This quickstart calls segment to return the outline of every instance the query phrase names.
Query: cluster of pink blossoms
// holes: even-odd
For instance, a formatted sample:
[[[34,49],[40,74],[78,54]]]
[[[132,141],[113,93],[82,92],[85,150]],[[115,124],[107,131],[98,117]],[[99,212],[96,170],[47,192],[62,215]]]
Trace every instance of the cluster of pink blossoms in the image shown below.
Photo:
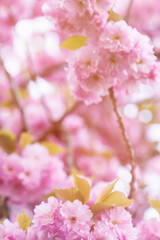
[[[98,222],[92,219],[93,214],[87,205],[83,205],[78,199],[73,202],[67,201],[63,202],[54,198],[55,197],[50,197],[47,203],[42,202],[39,206],[36,206],[35,210],[35,214],[33,220],[33,224],[28,231],[29,239],[41,239],[46,239],[50,240],[54,238],[57,239],[68,239],[87,240],[103,239],[110,240],[114,239],[121,240],[125,239],[128,240],[136,240],[136,232],[133,227],[131,217],[129,213],[124,209],[119,207],[108,210],[106,210],[103,214],[99,216]]]
[[[55,239],[60,240],[69,240],[73,239],[78,240],[95,240],[99,239],[110,240],[136,240],[137,233],[135,228],[133,227],[132,222],[131,215],[127,211],[120,207],[112,208],[109,210],[107,210],[96,219],[93,220],[93,215],[91,211],[87,205],[83,205],[78,199],[73,202],[68,201],[64,202],[53,197],[49,197],[48,202],[43,202],[35,207],[34,214],[31,227],[28,228],[26,236],[25,232],[18,228],[17,222],[11,223],[7,220],[4,221],[3,225],[0,225],[1,234],[0,236],[5,236],[7,240],[9,239],[20,240],[18,239],[37,240],[51,240]]]
[[[55,30],[61,35],[65,34],[67,36],[78,34],[88,36],[88,46],[83,47],[72,54],[70,58],[68,58],[68,79],[70,83],[72,91],[77,98],[84,100],[86,104],[101,102],[101,97],[107,95],[109,87],[124,87],[129,89],[138,82],[148,82],[148,80],[156,80],[159,70],[158,64],[154,55],[152,46],[148,37],[141,34],[135,29],[131,27],[123,20],[114,21],[112,18],[113,13],[111,9],[114,4],[109,1],[103,1],[100,3],[96,1],[80,1],[75,3],[65,0],[67,1],[53,1],[49,2],[49,9],[51,10],[46,13],[56,21]],[[104,11],[109,13],[104,17]]]
[[[140,222],[137,228],[133,227],[131,215],[125,210],[121,207],[117,207],[109,209],[104,212],[94,219],[91,211],[87,205],[83,205],[79,200],[75,200],[74,202],[58,200],[53,197],[49,197],[47,202],[43,202],[35,207],[31,226],[27,230],[27,232],[21,229],[18,222],[16,220],[13,224],[8,220],[4,220],[4,222],[0,224],[0,239],[7,240],[53,240],[53,239],[58,240],[96,240],[100,239],[107,240],[154,240],[160,240],[160,230],[159,232],[160,223],[156,219],[152,219],[145,221]]]
[[[53,26],[54,30],[58,32],[62,38],[75,34],[85,33],[89,33],[94,39],[96,34],[96,36],[98,36],[96,32],[97,31],[99,32],[100,30],[105,24],[109,15],[107,12],[115,5],[115,0],[104,0],[100,1],[92,0],[82,0],[78,1],[70,0],[47,0],[44,5],[43,7],[43,11],[49,18],[53,23]]]
[[[54,156],[49,155],[48,150],[40,144],[34,144],[32,145],[28,145],[23,151],[21,155],[15,153],[8,155],[1,151],[0,156],[0,194],[4,197],[2,198],[7,198],[10,202],[15,203],[32,203],[36,204],[38,202],[42,199],[44,195],[50,193],[53,189],[53,188],[58,186],[60,187],[64,186],[64,182],[66,179],[66,174],[63,168],[63,165],[59,158]]]

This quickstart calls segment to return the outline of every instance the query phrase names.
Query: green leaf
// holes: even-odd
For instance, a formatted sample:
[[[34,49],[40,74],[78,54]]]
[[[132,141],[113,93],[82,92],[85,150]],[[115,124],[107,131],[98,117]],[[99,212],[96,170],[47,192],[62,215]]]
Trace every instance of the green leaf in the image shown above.
[[[96,203],[103,203],[107,198],[109,194],[113,191],[114,187],[118,180],[115,181],[115,182],[109,185],[108,185],[104,188],[103,188],[98,197],[96,201]]]
[[[72,36],[66,39],[60,46],[63,48],[74,51],[82,47],[88,45],[86,44],[87,38],[88,37],[81,35],[76,35]]]
[[[151,207],[152,207],[157,210],[160,215],[160,200],[153,200],[148,197],[148,201]]]
[[[109,18],[108,16],[107,22],[112,21],[116,22],[122,20],[122,16],[117,13],[112,10],[114,9],[110,9],[108,12],[109,14]]]
[[[54,155],[62,153],[64,153],[68,150],[67,149],[62,147],[57,144],[53,143],[53,142],[44,141],[39,143],[48,149],[48,150],[51,155],[53,154]]]
[[[29,218],[29,217],[25,215],[24,211],[22,209],[22,213],[18,215],[17,220],[19,224],[19,226],[20,228],[27,232],[28,227],[30,227],[31,223],[31,218]]]
[[[112,207],[116,206],[127,207],[131,205],[132,204],[132,200],[130,200],[127,198],[126,197],[124,193],[117,191],[110,193],[107,197],[107,198],[102,202],[108,206],[112,206]]]
[[[14,134],[10,131],[5,130],[1,130],[0,133],[0,147],[3,148],[4,151],[10,154],[11,153],[15,151],[16,149],[16,138]]]
[[[77,190],[79,190],[82,195],[84,199],[83,205],[84,204],[86,204],[88,202],[90,194],[90,186],[87,180],[83,178],[81,178],[77,176],[74,174],[73,175],[74,183]]]
[[[77,199],[83,203],[84,201],[84,199],[82,195],[79,190],[76,190],[76,189],[72,187],[73,188],[65,189],[59,189],[55,188],[55,191],[54,189],[56,195],[60,197],[66,201],[68,200],[72,202]]]

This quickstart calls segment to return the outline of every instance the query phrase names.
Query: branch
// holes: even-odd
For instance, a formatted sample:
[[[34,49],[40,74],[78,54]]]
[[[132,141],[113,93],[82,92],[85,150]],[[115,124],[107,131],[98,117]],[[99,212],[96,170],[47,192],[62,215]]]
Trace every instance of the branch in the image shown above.
[[[61,132],[62,131],[63,133],[62,125],[61,127],[62,122],[65,118],[65,117],[74,111],[80,104],[79,102],[75,102],[75,104],[73,104],[73,106],[67,111],[65,113],[58,121],[54,122],[52,122],[52,126],[45,132],[44,133],[38,140],[39,141],[41,141],[45,139],[49,134],[57,132]]]
[[[127,22],[129,21],[131,10],[134,0],[130,0],[126,13],[124,20]]]
[[[117,103],[116,99],[114,95],[114,90],[112,86],[109,90],[109,95],[113,105],[113,109],[117,117],[117,121],[122,134],[123,139],[126,146],[127,152],[128,152],[129,160],[131,167],[131,171],[132,179],[130,185],[130,198],[133,194],[134,190],[135,177],[134,173],[135,169],[135,165],[134,152],[130,142],[127,135],[124,124],[123,123],[122,119],[118,111]]]
[[[2,196],[0,196],[0,219],[7,218],[9,218],[9,210],[7,204],[8,198],[2,198]]]
[[[34,80],[38,77],[37,76],[44,78],[50,75],[54,72],[55,72],[64,68],[65,64],[66,63],[62,63],[56,64],[54,62],[54,64],[48,67],[42,71],[38,73],[29,72],[30,76],[31,79]]]
[[[15,102],[17,106],[18,107],[21,114],[23,124],[23,128],[22,130],[31,132],[26,121],[25,114],[23,109],[23,105],[21,99],[18,89],[18,87],[14,81],[13,80],[10,74],[9,73],[6,69],[4,65],[3,61],[0,57],[0,63],[8,80],[10,84],[12,94]]]

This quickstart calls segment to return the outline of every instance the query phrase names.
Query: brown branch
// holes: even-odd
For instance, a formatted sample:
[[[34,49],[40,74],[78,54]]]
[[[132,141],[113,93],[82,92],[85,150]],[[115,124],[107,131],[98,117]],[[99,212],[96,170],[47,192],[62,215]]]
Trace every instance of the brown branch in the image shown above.
[[[57,132],[61,132],[62,131],[63,133],[62,125],[61,127],[62,122],[65,118],[67,116],[75,110],[80,104],[80,102],[75,102],[75,104],[73,104],[73,106],[67,111],[65,113],[58,121],[54,122],[52,122],[52,126],[45,132],[44,133],[38,140],[39,141],[41,141],[45,139],[49,134]]]
[[[121,131],[124,142],[125,143],[129,158],[129,160],[131,167],[131,171],[132,179],[130,185],[130,197],[133,196],[134,191],[135,189],[134,190],[135,177],[134,173],[135,169],[135,165],[134,152],[130,142],[127,135],[124,124],[123,123],[122,119],[118,111],[117,103],[116,99],[114,95],[114,90],[112,86],[109,90],[109,95],[112,102],[114,111],[116,115],[118,124]]]
[[[31,132],[29,128],[26,120],[25,115],[23,108],[23,104],[18,90],[18,86],[16,84],[13,80],[11,76],[8,71],[7,71],[5,67],[2,59],[0,57],[0,65],[1,65],[8,80],[10,84],[12,95],[17,106],[18,107],[21,114],[22,121],[23,123],[23,127],[22,131],[27,131]]]
[[[52,65],[48,67],[42,71],[38,73],[29,72],[31,80],[35,81],[34,80],[38,77],[37,76],[44,78],[50,75],[54,72],[58,71],[64,68],[65,64],[66,63],[61,62],[63,63],[55,64],[55,63]]]
[[[2,198],[2,196],[0,196],[0,219],[7,218],[9,218],[9,210],[7,204],[8,198]]]
[[[67,142],[68,148],[67,163],[68,174],[72,174],[71,173],[75,166],[74,150],[73,147],[73,137],[71,133],[67,130],[66,129]]]
[[[127,22],[129,21],[131,11],[134,0],[130,0],[126,13],[124,20]]]
[[[155,52],[155,56],[159,59],[160,59],[160,52]]]

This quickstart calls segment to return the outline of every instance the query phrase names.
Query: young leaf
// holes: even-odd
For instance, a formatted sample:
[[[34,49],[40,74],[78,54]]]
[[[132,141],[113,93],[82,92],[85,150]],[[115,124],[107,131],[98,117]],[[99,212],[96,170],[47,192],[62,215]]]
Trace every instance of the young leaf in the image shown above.
[[[31,134],[28,132],[23,132],[20,136],[20,144],[22,148],[25,148],[27,145],[32,143],[33,142],[33,138]]]
[[[160,200],[153,200],[148,197],[148,201],[151,207],[152,207],[157,210],[160,215]]]
[[[113,191],[114,187],[118,180],[115,181],[115,182],[109,185],[108,185],[103,189],[102,190],[99,195],[95,203],[103,203],[107,198],[109,194]]]
[[[31,218],[29,218],[29,217],[25,215],[24,211],[22,209],[22,213],[18,215],[17,220],[19,224],[19,227],[25,231],[27,232],[28,227],[31,225]]]
[[[82,35],[75,35],[73,36],[72,36],[66,39],[60,46],[63,48],[74,51],[88,44],[86,44],[87,37]]]
[[[50,154],[52,155],[61,154],[59,153],[64,153],[68,150],[67,149],[62,147],[57,144],[53,143],[54,142],[42,141],[44,142],[40,142],[40,144],[47,148]]]
[[[108,11],[109,15],[107,22],[112,21],[116,22],[122,20],[122,16],[117,13],[112,10],[114,9],[111,9]]]
[[[64,189],[59,189],[55,188],[55,190],[54,190],[56,195],[60,197],[66,201],[68,200],[72,202],[77,199],[83,203],[84,201],[84,199],[81,193],[74,188]]]
[[[107,198],[102,202],[108,206],[113,206],[111,207],[118,206],[127,207],[131,205],[132,204],[132,200],[130,200],[127,198],[126,197],[124,193],[117,191],[110,193],[107,197]]]
[[[114,154],[113,151],[109,150],[105,151],[100,153],[101,156],[107,158],[105,159],[109,159],[113,158]]]
[[[27,99],[29,95],[27,89],[23,87],[22,87],[20,88],[19,89],[19,93],[21,98],[23,99]]]
[[[73,173],[74,183],[74,184],[77,190],[79,190],[82,195],[84,199],[83,205],[84,204],[86,204],[88,202],[90,194],[90,186],[87,180],[83,178],[81,178],[77,176],[74,174]]]
[[[16,149],[16,139],[15,135],[11,132],[9,131],[1,130],[0,133],[0,147],[2,147],[4,151],[10,154],[11,153],[15,151]]]
[[[107,209],[108,207],[106,204],[102,203],[96,203],[90,206],[90,210],[91,210],[93,214],[93,218],[94,217],[98,215],[103,211]]]

